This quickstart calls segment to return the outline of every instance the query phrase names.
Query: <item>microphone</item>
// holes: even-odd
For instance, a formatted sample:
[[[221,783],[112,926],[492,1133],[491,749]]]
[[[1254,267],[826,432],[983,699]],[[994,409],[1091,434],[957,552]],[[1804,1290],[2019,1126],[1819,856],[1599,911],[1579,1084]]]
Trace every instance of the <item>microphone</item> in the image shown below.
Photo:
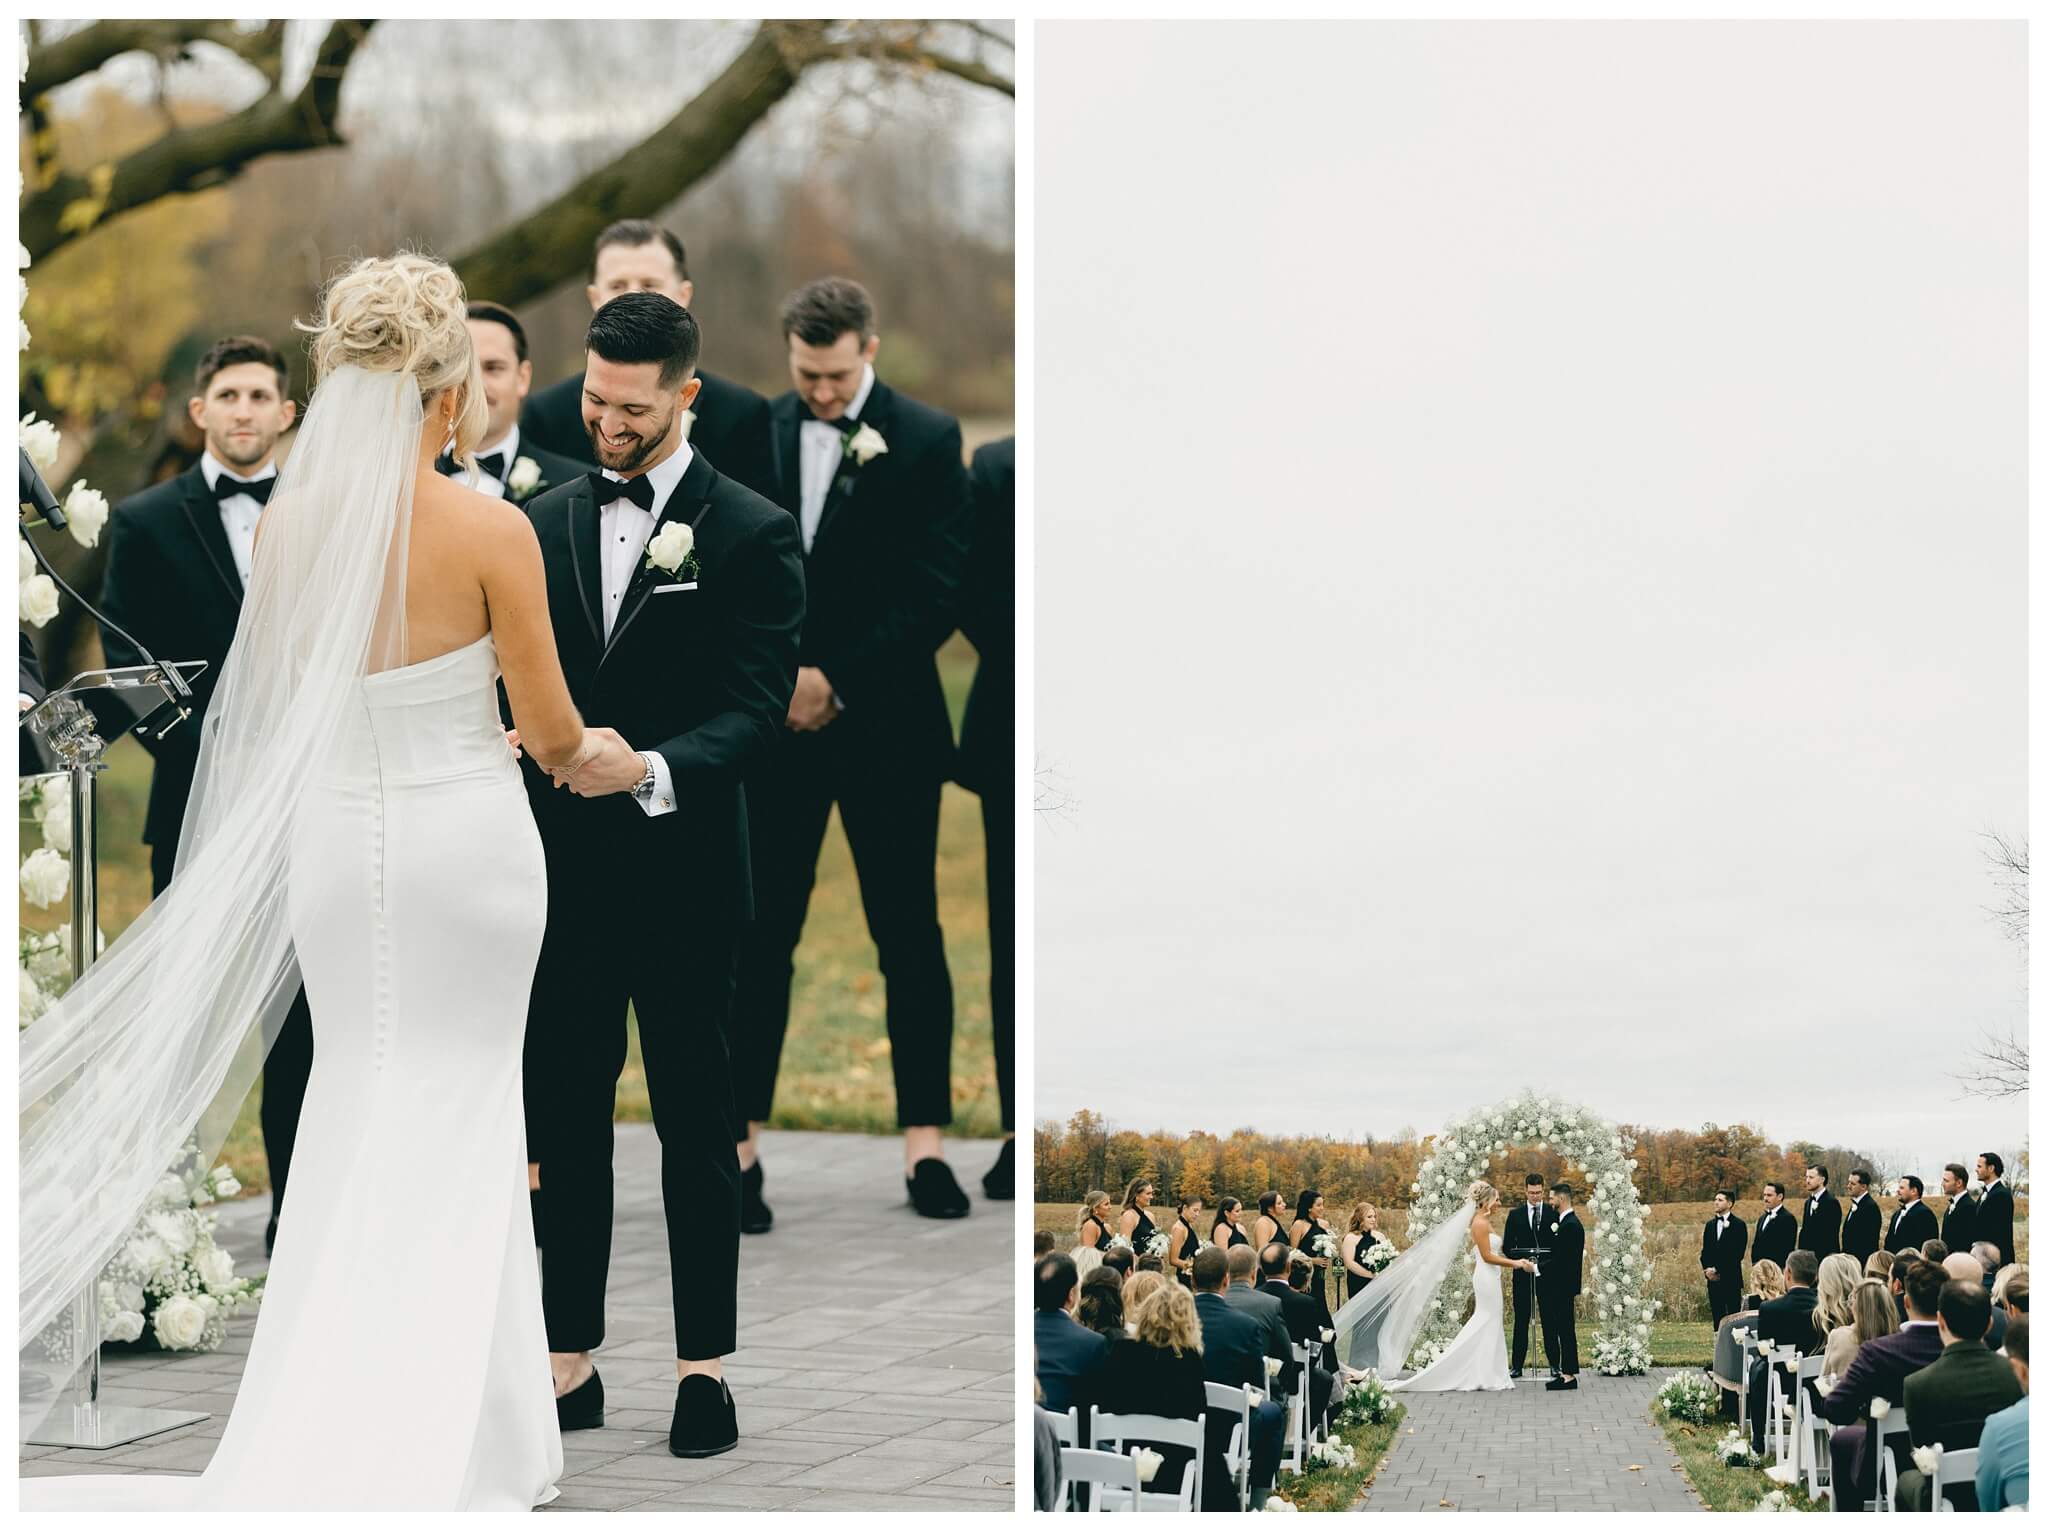
[[[51,527],[61,530],[66,528],[67,522],[60,505],[26,451],[18,448],[20,460],[20,504],[32,507]]]

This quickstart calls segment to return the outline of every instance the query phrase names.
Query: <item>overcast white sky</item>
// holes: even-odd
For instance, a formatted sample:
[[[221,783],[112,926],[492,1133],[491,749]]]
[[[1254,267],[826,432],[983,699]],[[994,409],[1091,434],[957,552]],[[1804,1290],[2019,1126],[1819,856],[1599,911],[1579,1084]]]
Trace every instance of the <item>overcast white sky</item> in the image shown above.
[[[2024,1104],[1964,1101],[1948,1076],[1977,1032],[2025,1025],[2024,962],[1986,913],[1997,898],[1980,835],[2026,831],[2025,27],[2012,23],[1144,24],[1038,29],[1036,740],[1076,803],[1037,831],[1037,1116],[1093,1107],[1128,1127],[1367,1134],[1423,1130],[1527,1082],[1643,1124],[1753,1121],[1775,1137],[1847,1142],[1930,1165],[2023,1140]]]

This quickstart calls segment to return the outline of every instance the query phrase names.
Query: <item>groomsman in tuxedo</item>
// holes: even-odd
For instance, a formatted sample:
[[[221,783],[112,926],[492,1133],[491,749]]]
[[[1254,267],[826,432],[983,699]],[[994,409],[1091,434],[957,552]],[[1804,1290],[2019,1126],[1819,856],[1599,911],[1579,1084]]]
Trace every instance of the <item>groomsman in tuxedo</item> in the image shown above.
[[[435,464],[441,473],[460,477],[477,492],[523,505],[534,496],[592,472],[587,442],[573,455],[562,455],[524,436],[520,422],[521,409],[530,394],[532,369],[525,330],[513,312],[495,303],[478,301],[467,304],[468,327],[478,359],[489,418],[484,444],[477,449],[478,472],[473,481],[450,455],[443,454]]]
[[[978,663],[962,722],[955,779],[979,797],[984,831],[992,1030],[1004,1142],[997,1161],[982,1180],[990,1199],[1007,1200],[1014,1196],[1014,1099],[1015,721],[1015,438],[1007,437],[976,449],[969,472],[973,510],[972,544],[960,606],[960,626],[977,651]]]
[[[1940,1236],[1934,1215],[1923,1201],[1923,1183],[1918,1176],[1907,1175],[1901,1177],[1897,1185],[1898,1206],[1887,1229],[1883,1247],[1895,1255],[1908,1249],[1917,1250],[1927,1241]]]
[[[729,1030],[734,960],[753,905],[746,805],[750,774],[781,730],[792,690],[805,593],[795,523],[783,510],[729,479],[682,436],[681,415],[695,396],[696,325],[689,312],[660,294],[634,291],[607,303],[589,327],[584,413],[603,472],[563,483],[528,504],[546,572],[548,608],[568,690],[588,725],[606,731],[606,749],[567,778],[551,780],[527,761],[527,782],[548,865],[547,922],[528,1019],[525,1071],[543,1080],[536,1149],[547,1197],[542,1293],[561,1429],[602,1426],[605,1394],[590,1355],[603,1341],[614,1205],[612,1161],[615,1088],[627,1054],[628,1005],[636,1017],[651,1111],[659,1138],[679,1381],[668,1449],[679,1457],[712,1456],[737,1444],[736,1414],[721,1362],[735,1347],[739,1201]]]
[[[1786,1189],[1783,1182],[1767,1181],[1761,1194],[1765,1210],[1760,1218],[1753,1237],[1750,1255],[1753,1264],[1769,1260],[1783,1269],[1787,1258],[1797,1245],[1798,1229],[1794,1213],[1785,1205]]]
[[[1706,1280],[1713,1323],[1717,1328],[1723,1318],[1741,1309],[1743,1291],[1742,1264],[1747,1242],[1747,1227],[1733,1209],[1733,1192],[1722,1190],[1714,1198],[1714,1215],[1704,1225],[1700,1261]]]
[[[1532,1173],[1525,1177],[1525,1204],[1508,1214],[1502,1236],[1502,1254],[1510,1259],[1535,1259],[1540,1267],[1550,1253],[1553,1232],[1558,1221],[1556,1210],[1546,1198],[1544,1176]],[[1514,1271],[1512,1284],[1514,1320],[1510,1376],[1521,1377],[1527,1353],[1531,1318],[1537,1306],[1537,1277],[1520,1269]],[[1546,1352],[1552,1347],[1546,1333]]]
[[[235,632],[252,563],[256,527],[277,478],[276,445],[295,418],[286,362],[276,348],[256,336],[230,336],[215,343],[200,360],[186,412],[205,440],[201,459],[193,467],[118,504],[109,519],[107,567],[98,602],[105,615],[163,662],[204,660],[207,667],[193,683],[192,717],[162,736],[142,741],[155,759],[142,839],[151,849],[152,894],[161,894],[171,881],[198,755],[202,721]],[[274,1245],[314,1045],[309,1011],[301,988],[264,1062],[260,1117],[272,1189],[272,1208],[265,1234],[266,1252]],[[102,626],[102,644],[111,668],[141,664],[143,655],[111,626]]]
[[[1941,1185],[1948,1205],[1942,1219],[1940,1239],[1950,1250],[1967,1249],[1975,1240],[1974,1228],[1977,1208],[1977,1202],[1972,1194],[1971,1175],[1961,1163],[1951,1162],[1944,1167]]]
[[[1839,1201],[1831,1195],[1827,1168],[1816,1165],[1807,1167],[1805,1181],[1807,1195],[1797,1248],[1815,1253],[1820,1259],[1840,1250],[1842,1211]]]
[[[1871,1179],[1868,1171],[1860,1168],[1850,1171],[1849,1186],[1852,1199],[1841,1230],[1841,1250],[1857,1259],[1859,1268],[1880,1248],[1883,1231],[1883,1217],[1876,1199],[1871,1193]]]
[[[766,497],[776,497],[770,468],[767,400],[748,387],[700,368],[696,375],[700,387],[681,424],[685,439],[719,468],[721,474]],[[624,292],[656,291],[689,309],[695,292],[681,240],[670,231],[646,219],[623,219],[608,225],[597,237],[586,294],[593,312]],[[520,424],[529,444],[575,460],[590,456],[583,416],[583,375],[582,370],[532,394],[525,402]]]
[[[1972,1227],[1972,1242],[1987,1242],[1997,1247],[2001,1265],[2013,1264],[2015,1259],[2014,1202],[2010,1188],[2002,1181],[2003,1161],[1998,1153],[1986,1151],[1977,1158],[1976,1167],[1980,1188],[1977,1195]]]
[[[942,1157],[942,1130],[952,1119],[950,1059],[954,999],[936,907],[935,865],[941,789],[952,769],[953,731],[933,656],[955,628],[967,549],[968,487],[958,422],[892,389],[875,375],[879,339],[870,295],[850,279],[825,278],[796,291],[784,305],[782,327],[794,388],[771,408],[777,500],[799,518],[808,599],[796,685],[784,732],[748,790],[759,911],[743,950],[734,1015],[747,1059],[741,1075],[743,1228],[759,1232],[771,1226],[757,1136],[772,1107],[798,947],[830,813],[837,804],[885,982],[887,1027],[909,1198],[918,1214],[941,1219],[967,1215],[969,1203]]]
[[[1554,1375],[1545,1386],[1548,1391],[1576,1390],[1579,1365],[1576,1336],[1575,1304],[1582,1287],[1585,1231],[1573,1208],[1573,1189],[1562,1181],[1552,1186],[1552,1205],[1555,1212],[1550,1251],[1541,1264],[1538,1293],[1547,1355]]]

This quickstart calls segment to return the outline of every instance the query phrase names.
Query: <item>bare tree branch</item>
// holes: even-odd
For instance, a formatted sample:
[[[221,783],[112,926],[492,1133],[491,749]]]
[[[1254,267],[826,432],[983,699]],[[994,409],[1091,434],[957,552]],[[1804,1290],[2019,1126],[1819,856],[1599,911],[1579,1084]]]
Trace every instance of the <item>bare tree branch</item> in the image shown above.
[[[2015,840],[2000,832],[1988,831],[1983,836],[1990,846],[1986,853],[1993,866],[1993,876],[2005,897],[1990,911],[2009,937],[2025,949],[2029,944],[2030,931],[2029,878],[2029,844],[2025,838]]]
[[[939,24],[928,22],[878,22],[859,25],[840,35],[817,39],[811,61],[827,57],[839,59],[862,59],[878,64],[944,73],[1015,98],[1015,81],[975,59],[962,58],[928,45],[928,39]]]
[[[2025,1037],[2009,1032],[2003,1038],[1986,1032],[1971,1051],[1971,1066],[1955,1076],[1965,1095],[1991,1099],[2005,1099],[2028,1093],[2030,1077],[2030,1047]],[[2027,951],[2030,942],[2029,845],[2025,838],[2014,839],[1999,831],[1988,831],[1983,838],[1990,843],[1986,854],[2003,897],[1990,912],[2008,936]]]
[[[173,194],[198,191],[231,181],[258,157],[330,146],[342,142],[335,125],[343,76],[374,21],[335,21],[323,40],[306,85],[290,100],[275,90],[234,116],[167,134],[116,163],[99,165],[83,174],[62,173],[23,202],[20,240],[38,260],[111,218]]]
[[[129,52],[146,52],[165,60],[191,57],[191,44],[210,41],[252,62],[279,48],[284,23],[275,20],[252,32],[229,20],[103,19],[50,43],[34,47],[20,92],[24,103],[95,70],[116,57]]]
[[[2026,1041],[2011,1034],[2001,1038],[1986,1032],[1973,1051],[1973,1067],[1956,1075],[1965,1095],[1991,1099],[2004,1099],[2028,1094],[2030,1077],[2030,1050]]]

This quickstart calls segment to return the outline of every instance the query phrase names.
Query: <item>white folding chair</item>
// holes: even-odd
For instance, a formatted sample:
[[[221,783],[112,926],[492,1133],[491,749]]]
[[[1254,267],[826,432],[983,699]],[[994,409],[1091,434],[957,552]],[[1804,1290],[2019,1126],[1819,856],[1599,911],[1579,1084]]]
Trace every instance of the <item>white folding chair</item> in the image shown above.
[[[1930,1480],[1932,1495],[1932,1507],[1935,1512],[1952,1512],[1957,1508],[1944,1497],[1944,1487],[1952,1488],[1960,1484],[1974,1484],[1978,1465],[1979,1448],[1945,1449],[1940,1453]]]
[[[1079,1434],[1079,1413],[1077,1405],[1057,1414],[1047,1410],[1054,1423],[1054,1432],[1059,1443],[1064,1446],[1076,1446],[1080,1445]]]
[[[1816,1354],[1800,1359],[1794,1384],[1795,1468],[1799,1457],[1803,1457],[1809,1499],[1819,1499],[1828,1482],[1831,1466],[1826,1444],[1827,1434],[1822,1420],[1813,1407],[1813,1398],[1809,1385],[1823,1374],[1824,1355]]]
[[[1747,1418],[1750,1365],[1755,1353],[1757,1335],[1754,1329],[1740,1330],[1737,1335],[1739,1354],[1737,1373],[1740,1381],[1736,1388],[1738,1407],[1738,1429],[1746,1439],[1749,1433]]]
[[[1144,1414],[1114,1414],[1091,1408],[1089,1421],[1090,1441],[1095,1448],[1129,1453],[1141,1446],[1164,1444],[1193,1448],[1193,1459],[1183,1473],[1179,1492],[1172,1494],[1141,1489],[1135,1508],[1145,1511],[1193,1511],[1200,1506],[1205,1437],[1203,1421]]]
[[[1254,1390],[1246,1386],[1235,1386],[1205,1381],[1207,1407],[1230,1418],[1235,1422],[1223,1461],[1231,1472],[1238,1491],[1240,1511],[1249,1511],[1251,1454],[1250,1443],[1250,1425]]]
[[[1297,1475],[1305,1470],[1307,1459],[1307,1422],[1310,1386],[1306,1370],[1306,1353],[1302,1345],[1292,1345],[1288,1367],[1297,1370],[1299,1384],[1288,1401],[1282,1467]]]
[[[1130,1508],[1138,1501],[1139,1491],[1136,1459],[1118,1453],[1061,1445],[1060,1454],[1064,1481],[1070,1491],[1086,1486],[1085,1494],[1077,1495],[1088,1512]],[[1064,1492],[1055,1499],[1055,1513],[1067,1508],[1068,1492]]]
[[[1876,1500],[1866,1502],[1866,1508],[1880,1512],[1896,1512],[1898,1476],[1897,1464],[1889,1443],[1892,1437],[1910,1437],[1903,1405],[1894,1404],[1882,1420],[1873,1420],[1869,1427],[1869,1448],[1878,1452],[1876,1460]]]

